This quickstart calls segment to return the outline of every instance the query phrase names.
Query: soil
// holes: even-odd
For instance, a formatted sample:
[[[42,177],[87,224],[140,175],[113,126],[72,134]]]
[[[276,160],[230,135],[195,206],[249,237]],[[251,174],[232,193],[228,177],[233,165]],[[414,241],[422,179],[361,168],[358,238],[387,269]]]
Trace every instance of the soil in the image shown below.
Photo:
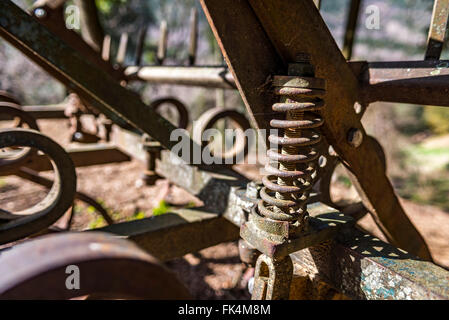
[[[152,215],[152,208],[158,207],[163,199],[172,206],[199,205],[200,201],[180,188],[169,184],[168,180],[160,180],[153,186],[145,186],[140,179],[145,165],[136,160],[127,163],[98,166],[77,169],[78,179],[78,189],[100,202],[107,208],[116,222]],[[200,299],[246,299],[250,297],[245,285],[252,273],[239,261],[237,243],[224,243],[166,263],[185,284],[195,298]],[[409,201],[402,201],[403,206],[412,221],[425,238],[437,263],[445,267],[449,267],[449,244],[446,237],[449,232],[449,214],[441,209],[429,206],[419,205]],[[0,207],[9,210],[17,210],[25,208],[42,198],[46,194],[44,189],[15,177],[3,177],[0,186]],[[71,229],[82,230],[101,226],[105,224],[93,210],[78,203]],[[42,131],[67,147],[68,129],[61,133],[60,127],[66,125],[65,121],[55,120],[47,121],[43,120],[39,122]],[[370,217],[367,216],[360,221],[361,226],[382,239],[382,236]],[[63,227],[67,220],[66,216],[58,225]],[[346,192],[342,188],[340,192]]]

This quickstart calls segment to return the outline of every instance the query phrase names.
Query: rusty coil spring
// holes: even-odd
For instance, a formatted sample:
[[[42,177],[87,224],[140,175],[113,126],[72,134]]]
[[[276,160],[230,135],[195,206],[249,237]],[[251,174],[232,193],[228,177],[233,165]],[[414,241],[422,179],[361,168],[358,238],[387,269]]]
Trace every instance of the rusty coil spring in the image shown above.
[[[273,119],[270,123],[273,128],[283,130],[283,137],[271,134],[269,138],[270,143],[279,147],[268,150],[267,154],[270,161],[265,168],[268,173],[263,179],[264,188],[260,192],[262,200],[258,204],[259,213],[272,220],[294,222],[299,221],[301,225],[307,215],[306,206],[310,191],[316,179],[319,159],[320,155],[317,146],[321,143],[322,139],[320,132],[314,129],[321,127],[325,121],[318,113],[324,108],[324,102],[321,98],[324,94],[324,80],[313,78],[289,77],[298,79],[298,85],[294,87],[278,84],[284,81],[275,81],[275,93],[281,97],[281,102],[272,106],[273,111],[287,114],[284,120]]]

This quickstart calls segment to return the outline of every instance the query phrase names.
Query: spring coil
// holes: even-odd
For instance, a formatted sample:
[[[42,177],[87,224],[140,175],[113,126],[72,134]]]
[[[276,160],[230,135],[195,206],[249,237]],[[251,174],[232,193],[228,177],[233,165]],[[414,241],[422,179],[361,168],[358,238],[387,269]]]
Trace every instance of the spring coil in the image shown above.
[[[271,119],[270,126],[283,132],[283,136],[271,134],[269,138],[270,143],[279,147],[268,150],[267,155],[270,160],[265,169],[269,174],[262,179],[264,186],[260,193],[262,199],[258,205],[258,210],[264,217],[279,221],[287,221],[293,223],[299,220],[299,226],[303,226],[307,216],[307,201],[312,187],[317,178],[317,171],[320,155],[317,147],[322,143],[322,136],[317,129],[323,125],[324,121],[319,112],[324,108],[324,81],[320,82],[321,79],[293,77],[300,80],[305,78],[307,85],[290,86],[280,85],[275,87],[275,94],[281,97],[281,102],[272,106],[273,111],[286,114],[285,120]]]

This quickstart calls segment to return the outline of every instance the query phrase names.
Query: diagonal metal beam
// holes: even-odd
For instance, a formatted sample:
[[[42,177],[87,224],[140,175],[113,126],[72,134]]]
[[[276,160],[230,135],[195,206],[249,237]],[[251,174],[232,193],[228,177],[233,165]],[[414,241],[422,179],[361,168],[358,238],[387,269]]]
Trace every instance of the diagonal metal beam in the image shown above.
[[[323,114],[326,121],[323,130],[327,140],[332,145],[344,162],[357,177],[366,195],[365,203],[378,216],[380,221],[390,233],[393,244],[426,259],[431,259],[430,253],[422,237],[407,217],[398,200],[382,166],[382,160],[376,152],[372,139],[365,139],[358,148],[352,147],[347,141],[348,132],[354,128],[360,130],[366,138],[366,133],[360,121],[361,115],[356,113],[354,109],[355,102],[360,102],[358,81],[339,49],[312,0],[293,1],[283,0],[201,0],[203,8],[222,50],[249,112],[260,129],[267,129],[272,115],[271,106],[275,99],[270,89],[270,77],[276,74],[286,74],[286,64],[294,60],[298,53],[306,52],[310,54],[318,77],[326,79],[327,83],[326,100],[328,104]]]
[[[170,141],[170,134],[176,127],[145,105],[136,94],[118,84],[113,78],[84,59],[72,49],[29,15],[9,0],[0,2],[0,35],[24,53],[31,59],[72,90],[90,102],[95,107],[118,124],[137,128],[159,141],[164,147],[171,149],[178,141]]]

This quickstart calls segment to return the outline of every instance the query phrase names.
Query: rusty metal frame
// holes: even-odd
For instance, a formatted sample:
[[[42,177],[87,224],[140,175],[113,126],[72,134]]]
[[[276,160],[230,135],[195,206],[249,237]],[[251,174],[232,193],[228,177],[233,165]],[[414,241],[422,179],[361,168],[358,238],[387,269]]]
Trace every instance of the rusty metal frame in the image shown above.
[[[367,136],[360,122],[363,112],[357,114],[353,107],[357,103],[363,103],[358,80],[333,39],[313,1],[275,1],[265,0],[261,1],[243,0],[234,1],[202,0],[201,4],[222,50],[249,112],[259,129],[268,129],[272,114],[270,108],[276,100],[270,89],[270,76],[277,74],[285,74],[287,63],[293,61],[298,53],[306,52],[311,55],[317,76],[327,80],[327,94],[325,99],[332,102],[323,113],[325,120],[323,131],[327,140],[333,147],[348,168],[355,174],[364,192],[364,203],[374,213],[394,244],[427,259],[431,259],[430,253],[423,239],[405,214],[383,169],[382,160],[377,153],[371,139],[365,139],[356,149],[348,143],[347,136],[350,131],[355,129]]]
[[[290,255],[294,266],[293,289],[307,273],[315,282],[324,282],[351,298],[380,300],[389,299],[449,299],[449,282],[448,271],[429,262],[421,260],[406,252],[358,230],[354,227],[332,241],[296,252]],[[248,214],[257,201],[257,193],[248,193],[247,181],[228,176],[207,172],[180,162],[170,156],[169,151],[164,151],[161,159],[158,163],[158,173],[165,176],[179,186],[200,197],[205,204],[204,208],[175,210],[166,215],[146,219],[141,224],[137,221],[124,223],[105,227],[99,230],[135,241],[151,254],[164,261],[169,260],[223,241],[237,240],[240,226],[247,220]],[[307,209],[313,217],[337,211],[317,202],[315,197]],[[208,197],[208,190],[212,190],[213,197]],[[217,228],[224,229],[221,233],[216,232]],[[176,163],[178,170],[171,170]],[[227,195],[216,198],[216,194]],[[290,296],[295,297],[294,288]],[[194,239],[189,238],[195,235]]]
[[[373,91],[375,77],[370,74],[374,64],[361,67],[346,63],[335,44],[311,0],[292,4],[285,1],[248,1],[238,0],[226,6],[226,1],[202,0],[203,5],[230,66],[234,77],[251,114],[259,128],[268,128],[267,123],[271,116],[268,107],[274,101],[269,89],[268,76],[285,70],[285,64],[294,57],[295,52],[310,51],[317,67],[317,73],[329,81],[329,100],[336,103],[335,107],[327,111],[325,115],[329,121],[325,130],[326,135],[346,164],[359,178],[366,193],[365,201],[379,216],[392,234],[394,242],[403,242],[404,237],[395,233],[394,226],[408,224],[384,172],[370,173],[382,180],[376,184],[384,188],[381,196],[369,185],[372,181],[367,176],[365,166],[371,170],[382,166],[376,166],[381,160],[368,139],[355,151],[346,144],[346,129],[357,128],[363,132],[360,122],[362,114],[355,114],[353,107],[355,102],[371,102],[378,98]],[[356,232],[341,239],[328,246],[320,246],[302,250],[292,255],[295,265],[312,272],[354,298],[448,298],[447,273],[433,264],[417,260],[412,256],[368,236]],[[135,113],[145,107],[137,97],[115,83],[112,79],[71,52],[66,45],[42,28],[9,1],[0,3],[0,9],[12,14],[0,18],[0,33],[34,60],[113,119],[124,126],[128,123],[150,134],[170,149],[171,145],[167,138],[173,128],[164,120],[151,112],[142,119]],[[222,173],[210,173],[186,165],[187,170],[193,170],[204,179],[202,187],[197,193],[202,194],[205,204],[221,203],[215,210],[219,215],[206,212],[188,213],[188,219],[166,217],[167,221],[158,226],[153,223],[163,217],[149,219],[147,223],[129,223],[108,227],[108,231],[134,240],[152,251],[160,241],[160,237],[168,233],[186,240],[197,227],[205,231],[201,238],[192,240],[197,245],[186,247],[170,242],[170,237],[166,237],[169,248],[161,247],[159,254],[164,260],[222,242],[236,239],[237,228],[231,227],[225,218],[238,225],[246,218],[244,207],[251,207],[251,201],[243,203],[235,193],[245,181],[240,178],[229,177]],[[231,44],[221,19],[230,16],[235,23],[232,27],[250,31],[257,35],[244,44],[241,37],[236,37],[237,43]],[[305,19],[292,41],[285,45],[292,35],[287,31],[295,23],[298,14]],[[36,34],[28,35],[21,33],[19,26],[27,24],[36,27]],[[418,242],[408,249],[428,258],[426,251]],[[47,50],[34,42],[34,36],[42,36],[52,50]],[[210,239],[210,234],[227,223],[229,227],[223,234]],[[321,37],[321,47],[308,36],[313,31]],[[247,79],[242,71],[242,64],[255,71]],[[317,204],[311,207],[311,211],[332,210],[327,207]],[[404,79],[415,83],[416,87],[423,87],[412,74]],[[402,74],[389,76],[394,80],[383,79],[378,83],[395,82]],[[219,181],[217,192],[209,192],[214,181]],[[329,266],[337,267],[337,273],[325,273]],[[380,198],[387,203],[391,200],[394,206],[389,208],[382,204]],[[415,237],[413,227],[409,225],[408,236]],[[71,64],[88,73],[83,77]],[[360,78],[366,79],[368,73],[367,87],[359,83]],[[106,85],[95,85],[94,81],[102,79]],[[115,96],[111,91],[106,84],[119,91]],[[155,118],[148,125],[143,122],[151,117]],[[125,108],[121,103],[125,103],[136,109]],[[245,58],[240,62],[236,60],[239,54]],[[189,181],[178,177],[182,185]],[[372,273],[377,275],[370,280],[366,278]],[[114,101],[121,93],[126,97]],[[289,5],[293,6],[293,10],[284,10]],[[448,68],[432,65],[439,70]],[[232,205],[230,201],[239,202],[238,206]],[[332,64],[325,60],[332,56]],[[166,252],[175,249],[172,254]]]

